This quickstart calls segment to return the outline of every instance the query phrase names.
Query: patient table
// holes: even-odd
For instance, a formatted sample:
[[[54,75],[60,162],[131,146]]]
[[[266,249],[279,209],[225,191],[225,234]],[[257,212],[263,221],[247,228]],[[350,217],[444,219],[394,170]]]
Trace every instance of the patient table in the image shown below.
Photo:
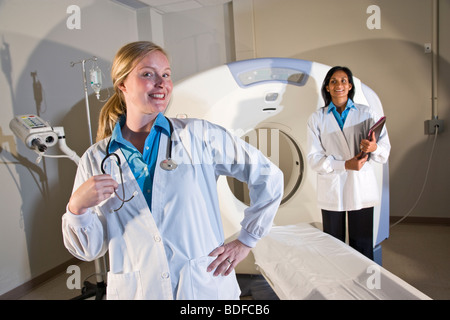
[[[306,223],[294,224],[296,225],[274,226],[269,234],[258,242],[257,246],[253,250],[256,265],[280,299],[322,299],[345,300],[389,300],[430,299],[430,298],[396,276],[341,241]]]

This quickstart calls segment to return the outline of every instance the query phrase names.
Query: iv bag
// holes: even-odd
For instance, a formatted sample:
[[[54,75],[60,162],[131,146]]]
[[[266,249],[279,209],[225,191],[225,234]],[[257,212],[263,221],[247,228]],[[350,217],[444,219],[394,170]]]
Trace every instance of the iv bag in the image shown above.
[[[91,87],[96,94],[97,99],[99,99],[100,95],[100,91],[102,86],[102,75],[101,70],[97,65],[90,69],[90,75]]]

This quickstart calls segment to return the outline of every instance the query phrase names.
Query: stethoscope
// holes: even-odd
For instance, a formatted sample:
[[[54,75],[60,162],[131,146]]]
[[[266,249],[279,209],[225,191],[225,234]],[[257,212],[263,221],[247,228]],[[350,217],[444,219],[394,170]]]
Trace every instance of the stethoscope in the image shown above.
[[[101,163],[101,170],[104,175],[106,173],[104,167],[105,161],[112,156],[115,158],[119,169],[120,177],[122,188],[122,197],[119,196],[116,191],[114,191],[118,199],[122,201],[122,203],[119,208],[113,211],[117,211],[121,209],[125,202],[128,202],[133,199],[137,193],[136,190],[129,199],[125,199],[125,190],[123,184],[123,173],[121,168],[121,164],[120,157],[115,153],[110,153],[109,149],[111,141],[111,138],[110,138],[107,145],[106,150],[107,153],[103,159]],[[173,132],[173,126],[170,120],[166,117],[169,124],[170,130],[170,137],[168,137],[166,152],[166,158],[160,162],[160,166],[163,170],[167,171],[171,171],[175,170],[178,166],[176,162],[172,158],[172,139],[171,139]]]
[[[166,171],[171,171],[175,170],[178,166],[178,165],[172,158],[172,142],[173,126],[170,120],[166,117],[167,120],[169,124],[170,130],[170,137],[168,137],[168,139],[166,151],[166,159],[162,160],[160,163],[160,167]]]

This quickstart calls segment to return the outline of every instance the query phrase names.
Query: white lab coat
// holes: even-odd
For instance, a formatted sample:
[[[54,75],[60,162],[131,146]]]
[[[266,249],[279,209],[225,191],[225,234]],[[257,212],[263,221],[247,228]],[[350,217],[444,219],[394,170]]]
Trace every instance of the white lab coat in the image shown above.
[[[370,128],[380,117],[367,106],[355,104],[356,109],[351,109],[346,119],[343,130],[341,130],[333,114],[328,112],[328,107],[321,108],[311,115],[308,121],[307,131],[308,135],[308,149],[307,160],[312,169],[317,172],[317,201],[319,208],[332,211],[342,211],[355,210],[375,206],[380,199],[375,175],[371,161],[385,163],[388,159],[390,151],[390,144],[386,127],[384,127],[377,142],[377,149],[369,155],[369,159],[360,171],[345,170],[345,161],[350,159],[360,152],[359,146],[362,139],[366,139]]]
[[[126,200],[137,190],[137,195],[117,212],[112,211],[120,206],[121,202],[115,195],[81,216],[66,212],[63,216],[63,233],[65,246],[77,258],[90,261],[102,256],[108,251],[110,268],[107,279],[107,299],[238,299],[240,292],[234,272],[228,276],[213,277],[213,272],[207,273],[206,268],[216,258],[207,256],[212,251],[224,243],[224,238],[217,194],[216,181],[219,175],[229,175],[246,182],[249,186],[252,205],[246,209],[239,238],[244,244],[253,247],[259,239],[269,232],[283,193],[283,173],[265,158],[258,150],[233,137],[224,129],[207,121],[171,119],[174,126],[172,156],[179,165],[175,171],[163,171],[158,164],[166,158],[167,136],[162,133],[154,178],[151,212],[141,191],[120,149],[116,151],[121,160]],[[100,164],[105,155],[108,138],[91,146],[82,157],[76,176],[74,186],[74,191],[91,176],[101,174]],[[107,171],[120,183],[117,167],[110,160]],[[122,192],[119,185],[118,194]]]

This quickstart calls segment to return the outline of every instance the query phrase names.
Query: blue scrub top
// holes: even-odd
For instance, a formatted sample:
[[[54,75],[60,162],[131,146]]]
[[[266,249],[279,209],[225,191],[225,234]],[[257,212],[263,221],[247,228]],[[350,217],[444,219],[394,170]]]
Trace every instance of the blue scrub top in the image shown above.
[[[146,139],[143,152],[142,154],[128,141],[123,138],[121,130],[126,120],[126,116],[122,116],[116,124],[112,133],[110,146],[108,152],[112,153],[120,148],[131,169],[136,180],[145,198],[151,211],[151,206],[153,179],[155,170],[161,133],[165,134],[170,138],[171,135],[169,121],[161,112],[157,116],[149,134]]]
[[[342,130],[344,126],[346,119],[351,108],[356,109],[352,100],[350,99],[348,99],[346,107],[344,111],[340,115],[339,113],[336,109],[336,106],[332,103],[334,102],[330,102],[328,109],[328,113],[332,112],[334,115],[341,129]]]

